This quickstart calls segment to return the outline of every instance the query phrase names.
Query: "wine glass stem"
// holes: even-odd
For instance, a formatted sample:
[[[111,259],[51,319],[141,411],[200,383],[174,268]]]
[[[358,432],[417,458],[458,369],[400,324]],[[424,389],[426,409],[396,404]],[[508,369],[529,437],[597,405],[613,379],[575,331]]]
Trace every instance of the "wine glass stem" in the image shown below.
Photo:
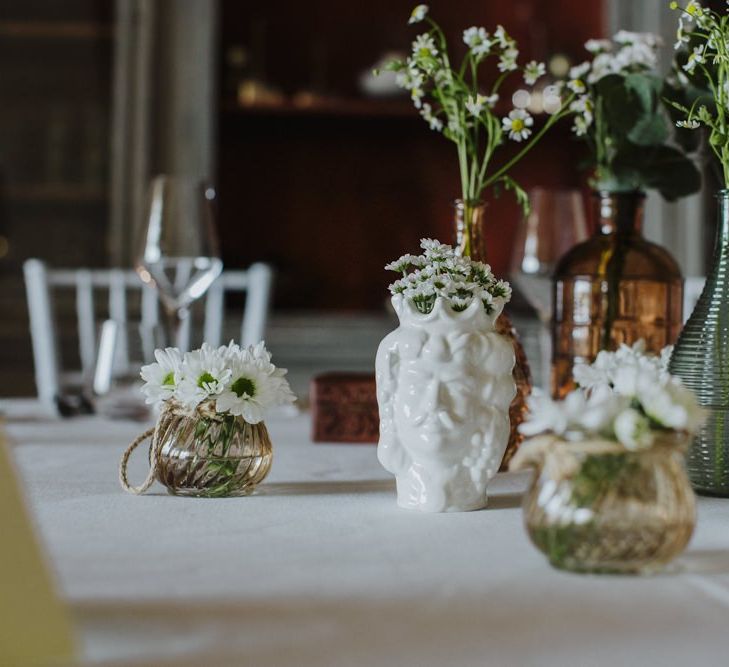
[[[189,316],[189,311],[187,307],[165,309],[167,334],[168,345],[174,346],[178,348],[183,352],[188,351],[189,345],[189,328],[187,325],[187,320]]]

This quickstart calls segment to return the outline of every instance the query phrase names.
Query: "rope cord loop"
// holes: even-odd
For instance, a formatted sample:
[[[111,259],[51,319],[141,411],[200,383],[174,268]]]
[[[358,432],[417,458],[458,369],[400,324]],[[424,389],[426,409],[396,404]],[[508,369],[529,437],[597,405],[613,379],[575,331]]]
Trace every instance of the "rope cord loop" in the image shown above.
[[[142,494],[151,486],[155,479],[159,461],[160,444],[161,440],[158,436],[157,432],[159,425],[159,420],[156,426],[149,429],[137,437],[128,447],[123,455],[119,465],[119,480],[122,487],[126,492],[136,495]],[[132,486],[129,482],[127,474],[127,468],[129,459],[133,451],[142,443],[151,437],[152,439],[152,448],[150,469],[144,482],[139,486]]]

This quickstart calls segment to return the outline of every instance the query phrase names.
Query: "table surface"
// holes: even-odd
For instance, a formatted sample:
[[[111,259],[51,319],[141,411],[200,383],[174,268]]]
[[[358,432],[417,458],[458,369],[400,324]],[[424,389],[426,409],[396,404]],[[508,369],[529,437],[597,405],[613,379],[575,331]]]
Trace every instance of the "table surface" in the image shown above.
[[[64,420],[38,417],[24,402],[5,402],[6,428],[28,498],[62,593],[76,617],[85,665],[167,665],[342,666],[559,666],[727,664],[729,647],[729,500],[700,498],[698,528],[689,549],[668,572],[648,577],[577,575],[554,571],[528,541],[523,526],[519,499],[528,481],[527,475],[499,474],[491,483],[489,508],[477,512],[427,515],[397,508],[393,480],[378,464],[373,445],[311,444],[308,414],[268,420],[275,452],[272,471],[255,496],[226,499],[172,498],[158,484],[141,498],[124,494],[117,480],[117,464],[123,449],[146,425],[95,417]],[[145,476],[145,454],[134,452],[131,479],[140,480]]]

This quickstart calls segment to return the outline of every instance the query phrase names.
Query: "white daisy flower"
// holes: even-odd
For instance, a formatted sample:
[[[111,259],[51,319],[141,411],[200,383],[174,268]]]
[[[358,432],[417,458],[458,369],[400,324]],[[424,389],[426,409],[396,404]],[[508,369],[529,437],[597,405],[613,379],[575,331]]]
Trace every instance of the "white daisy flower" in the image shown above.
[[[156,362],[142,367],[140,374],[145,383],[141,389],[146,398],[145,402],[149,404],[158,404],[173,398],[177,385],[181,379],[182,355],[177,348],[169,347],[163,350],[155,350],[155,356]]]
[[[410,90],[421,88],[424,82],[424,75],[415,67],[409,67],[397,73],[395,80],[397,85],[403,89]]]
[[[519,50],[511,46],[502,52],[498,65],[498,69],[502,72],[511,71],[518,69],[516,61],[519,55]]]
[[[655,47],[660,45],[661,39],[659,36],[652,33],[642,32],[634,32],[625,30],[621,30],[613,36],[613,41],[618,44],[622,45],[633,44],[643,44],[650,47]]]
[[[493,44],[493,43],[485,29],[482,27],[474,27],[467,28],[463,33],[463,41],[470,49],[473,55],[480,56],[487,54],[490,50]]]
[[[679,25],[676,34],[676,41],[674,44],[674,50],[679,50],[683,48],[690,40],[690,36],[684,29],[683,23],[681,19],[679,19]]]
[[[700,122],[694,119],[690,120],[681,120],[676,122],[676,126],[680,128],[684,128],[693,130],[700,127]]]
[[[438,53],[435,43],[431,35],[424,33],[425,34],[418,35],[413,43],[412,48],[413,56],[416,58],[430,58],[435,57]]]
[[[607,53],[601,53],[595,57],[592,63],[591,70],[587,78],[587,82],[591,84],[597,82],[608,75],[619,72],[621,68],[614,55]]]
[[[446,256],[453,251],[451,247],[436,240],[424,238],[425,239],[421,239],[420,246],[425,252],[426,258],[432,259],[434,255]]]
[[[581,79],[590,71],[591,65],[590,61],[585,61],[579,65],[573,66],[569,71],[569,79]]]
[[[697,65],[705,63],[704,50],[704,46],[700,45],[694,48],[692,53],[690,54],[686,63],[682,69],[690,74],[693,74],[695,69]]]
[[[411,267],[416,267],[416,268],[424,266],[424,258],[410,254],[405,254],[398,259],[386,265],[385,270],[398,272],[400,273],[404,273]]]
[[[649,419],[635,409],[629,408],[618,414],[614,422],[613,427],[616,438],[627,450],[636,450],[649,448],[653,445],[655,438],[650,426]]]
[[[572,130],[576,136],[581,137],[587,135],[591,123],[583,116],[578,115],[574,117],[573,121]]]
[[[622,47],[615,56],[615,62],[620,69],[626,70],[637,67],[649,69],[656,67],[657,63],[657,56],[655,48],[645,43],[637,42]]]
[[[586,86],[584,82],[580,79],[571,79],[567,84],[568,89],[572,91],[577,94],[583,94],[586,90]]]
[[[538,79],[545,75],[546,71],[546,67],[544,63],[533,60],[524,67],[524,80],[527,85],[534,85]]]
[[[174,398],[189,409],[193,409],[203,401],[217,395],[222,392],[231,375],[231,371],[228,367],[229,360],[205,342],[199,350],[186,353],[183,358],[181,366],[182,379],[178,384],[175,391]]]
[[[488,103],[489,98],[478,93],[475,98],[470,95],[466,102],[465,106],[469,113],[475,117],[479,117]]]
[[[443,129],[443,125],[442,121],[435,116],[432,111],[430,104],[422,104],[422,108],[420,114],[428,123],[431,130],[437,131],[441,131]]]
[[[413,88],[411,91],[411,100],[413,101],[414,105],[418,109],[422,107],[422,100],[424,96],[424,91],[420,88]]]
[[[408,21],[408,24],[413,24],[421,22],[424,20],[429,10],[428,6],[424,4],[419,4],[414,8]]]
[[[589,39],[584,46],[587,51],[594,54],[605,52],[612,50],[612,44],[611,40],[605,39]]]
[[[533,124],[533,118],[529,113],[522,109],[515,109],[510,112],[508,116],[502,119],[503,130],[509,133],[509,138],[515,141],[520,142],[528,138],[531,134],[531,128]]]
[[[262,421],[267,410],[275,406],[293,402],[295,398],[285,378],[286,370],[276,368],[270,361],[271,357],[263,342],[242,351],[238,358],[232,361],[230,368],[230,377],[223,390],[216,398],[216,411],[242,417],[251,425]]]
[[[695,0],[691,0],[685,8],[685,16],[687,21],[692,21],[701,17],[704,11],[700,3]]]
[[[498,43],[501,48],[504,49],[513,44],[513,40],[510,37],[506,32],[502,25],[498,25],[496,30],[494,34],[494,38]]]

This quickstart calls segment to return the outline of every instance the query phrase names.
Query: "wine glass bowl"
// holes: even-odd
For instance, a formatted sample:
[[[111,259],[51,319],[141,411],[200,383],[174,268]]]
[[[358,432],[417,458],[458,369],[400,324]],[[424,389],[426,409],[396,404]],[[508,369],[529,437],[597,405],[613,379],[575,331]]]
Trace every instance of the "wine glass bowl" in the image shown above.
[[[510,277],[519,290],[543,321],[548,322],[551,316],[551,278],[558,261],[570,248],[587,238],[588,232],[583,199],[579,190],[551,190],[537,187],[529,191],[530,211],[522,220],[517,230],[511,264]]]
[[[588,233],[583,197],[579,190],[554,190],[542,188],[534,188],[529,192],[530,212],[523,217],[517,230],[510,268],[510,279],[520,293],[534,309],[540,320],[539,342],[541,367],[540,384],[544,389],[550,385],[551,339],[549,330],[552,313],[552,275],[561,257],[575,245],[587,239]]]
[[[135,268],[143,282],[157,290],[168,323],[168,342],[182,348],[188,347],[182,339],[184,321],[187,317],[190,305],[204,294],[219,275],[223,268],[214,226],[214,210],[215,190],[195,178],[161,175],[154,178],[150,187],[147,215]]]

